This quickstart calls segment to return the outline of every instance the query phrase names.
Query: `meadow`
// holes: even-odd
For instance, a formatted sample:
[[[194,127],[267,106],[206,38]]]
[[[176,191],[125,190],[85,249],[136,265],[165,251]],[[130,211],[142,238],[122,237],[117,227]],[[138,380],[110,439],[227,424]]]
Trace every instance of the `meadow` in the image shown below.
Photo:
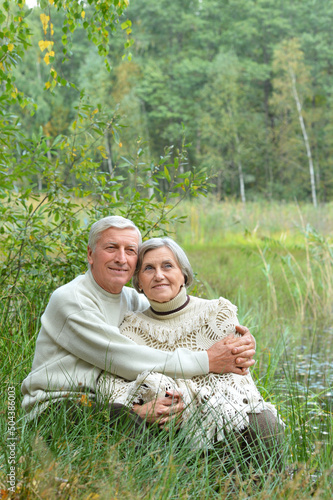
[[[138,448],[123,434],[106,433],[94,420],[83,421],[72,434],[56,435],[56,428],[50,427],[56,436],[50,445],[41,429],[25,426],[20,405],[20,383],[30,370],[36,337],[40,323],[39,317],[46,304],[36,299],[37,308],[21,307],[9,312],[1,330],[2,373],[1,434],[3,442],[1,460],[3,465],[0,478],[1,498],[22,498],[107,499],[124,498],[171,499],[256,498],[331,499],[333,486],[332,454],[333,450],[332,409],[333,375],[331,366],[333,329],[333,249],[331,236],[333,224],[333,204],[321,206],[315,211],[310,205],[254,203],[243,205],[231,201],[222,203],[208,198],[199,203],[187,202],[176,207],[179,214],[188,216],[184,224],[170,227],[170,231],[187,252],[196,275],[196,282],[193,293],[207,298],[226,297],[238,306],[240,323],[249,327],[257,342],[256,364],[252,370],[252,375],[265,398],[277,406],[286,425],[283,471],[277,473],[273,467],[267,472],[242,466],[240,457],[235,455],[225,462],[216,457],[208,457],[191,449],[176,435],[171,435],[167,444],[158,435],[149,448]],[[10,459],[14,460],[15,484],[13,491],[8,490]],[[9,412],[10,405],[15,408],[15,423],[10,427]],[[14,441],[8,431],[15,429]]]

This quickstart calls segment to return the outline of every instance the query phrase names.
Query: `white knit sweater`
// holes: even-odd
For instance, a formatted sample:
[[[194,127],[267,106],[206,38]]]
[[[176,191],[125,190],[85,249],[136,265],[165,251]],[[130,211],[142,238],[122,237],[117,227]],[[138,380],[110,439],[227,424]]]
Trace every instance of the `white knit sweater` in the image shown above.
[[[225,430],[235,429],[240,430],[247,428],[249,422],[248,413],[258,413],[267,408],[276,415],[276,408],[269,403],[264,402],[250,374],[244,376],[231,373],[196,376],[190,379],[175,379],[153,372],[145,371],[134,382],[108,375],[99,380],[99,391],[113,401],[130,406],[134,403],[145,403],[165,394],[166,390],[173,388],[182,392],[186,408],[183,417],[183,424],[192,429],[192,434],[199,447],[208,446],[214,441],[224,440]],[[235,331],[235,325],[239,324],[237,318],[237,308],[224,298],[209,301],[191,296],[188,304],[184,307],[187,297],[185,288],[169,303],[158,303],[150,301],[151,307],[142,313],[128,313],[120,327],[121,333],[140,345],[144,345],[167,351],[173,351],[180,347],[198,351],[206,350],[216,342],[231,334],[239,336]],[[190,420],[192,425],[188,426]]]

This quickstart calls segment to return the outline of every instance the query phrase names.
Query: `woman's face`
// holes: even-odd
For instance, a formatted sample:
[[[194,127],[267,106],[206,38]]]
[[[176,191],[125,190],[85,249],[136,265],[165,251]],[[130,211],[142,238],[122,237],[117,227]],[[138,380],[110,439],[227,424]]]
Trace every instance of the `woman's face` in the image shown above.
[[[150,251],[145,254],[139,274],[139,285],[140,287],[148,298],[157,302],[167,302],[174,298],[179,293],[181,286],[185,281],[183,274],[172,251],[167,247],[161,247]]]

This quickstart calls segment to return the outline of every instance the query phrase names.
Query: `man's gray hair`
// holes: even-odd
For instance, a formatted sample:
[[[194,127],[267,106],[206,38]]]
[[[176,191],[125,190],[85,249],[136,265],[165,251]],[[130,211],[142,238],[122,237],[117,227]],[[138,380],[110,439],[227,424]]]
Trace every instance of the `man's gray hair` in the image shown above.
[[[132,279],[132,283],[135,289],[139,292],[141,291],[139,287],[139,278],[138,276],[141,269],[143,260],[146,253],[150,251],[158,248],[165,247],[169,248],[172,252],[180,268],[185,279],[185,283],[186,287],[190,287],[192,285],[194,277],[192,268],[188,259],[183,249],[174,241],[170,238],[167,237],[163,238],[152,238],[146,241],[140,246],[137,265],[136,270]]]
[[[88,246],[94,251],[97,243],[100,237],[102,232],[111,227],[121,229],[127,229],[127,228],[135,230],[137,232],[139,245],[142,243],[142,239],[140,231],[137,227],[132,221],[121,216],[107,216],[95,222],[91,227],[89,235]]]

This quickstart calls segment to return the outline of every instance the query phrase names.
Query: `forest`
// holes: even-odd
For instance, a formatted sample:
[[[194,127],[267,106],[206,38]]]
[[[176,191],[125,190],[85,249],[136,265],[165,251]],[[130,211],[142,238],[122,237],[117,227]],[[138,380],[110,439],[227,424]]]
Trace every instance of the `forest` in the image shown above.
[[[0,377],[2,388],[0,399],[0,499],[59,499],[105,500],[116,499],[244,499],[331,500],[333,485],[332,462],[333,440],[333,374],[332,370],[333,300],[333,127],[333,3],[326,0],[182,0],[0,0]],[[282,469],[277,471],[270,456],[263,471],[254,460],[249,467],[235,448],[225,459],[195,449],[171,431],[167,440],[158,432],[150,447],[139,453],[134,442],[86,418],[71,432],[59,433],[56,425],[50,424],[50,436],[28,426],[22,406],[21,384],[31,369],[40,322],[53,290],[87,271],[87,240],[91,223],[109,214],[126,216],[137,225],[144,237],[170,235],[184,248],[194,268],[195,281],[191,294],[208,300],[224,296],[237,306],[239,322],[249,328],[256,340],[256,362],[250,372],[262,396],[275,405],[285,425]]]
[[[23,110],[13,106],[12,111],[19,116],[24,134],[38,134],[40,129],[51,145],[55,138],[74,131],[79,108],[90,102],[107,123],[120,117],[121,139],[111,134],[110,126],[101,126],[105,136],[92,149],[92,160],[102,164],[104,171],[114,176],[121,171],[121,158],[135,155],[137,137],[145,142],[145,162],[157,162],[166,146],[180,147],[184,134],[188,145],[188,162],[184,169],[207,169],[214,185],[210,190],[220,199],[231,197],[242,201],[260,199],[310,202],[315,204],[332,201],[332,118],[333,4],[324,0],[222,0],[149,1],[135,0],[130,3],[121,19],[123,28],[112,32],[108,54],[103,54],[102,48],[91,43],[81,26],[73,33],[65,34],[62,28],[64,13],[47,7],[53,34],[43,27],[39,9],[33,9],[26,19],[33,33],[31,44],[14,73],[16,88],[32,98],[30,105],[39,106],[32,117],[28,106]],[[50,48],[41,51],[43,39],[52,41],[51,61],[63,80],[75,85],[56,86],[43,91],[50,74],[50,61],[44,62]],[[63,174],[67,183],[69,165],[63,162]],[[90,16],[88,1],[84,21]],[[67,60],[61,63],[65,46]]]

